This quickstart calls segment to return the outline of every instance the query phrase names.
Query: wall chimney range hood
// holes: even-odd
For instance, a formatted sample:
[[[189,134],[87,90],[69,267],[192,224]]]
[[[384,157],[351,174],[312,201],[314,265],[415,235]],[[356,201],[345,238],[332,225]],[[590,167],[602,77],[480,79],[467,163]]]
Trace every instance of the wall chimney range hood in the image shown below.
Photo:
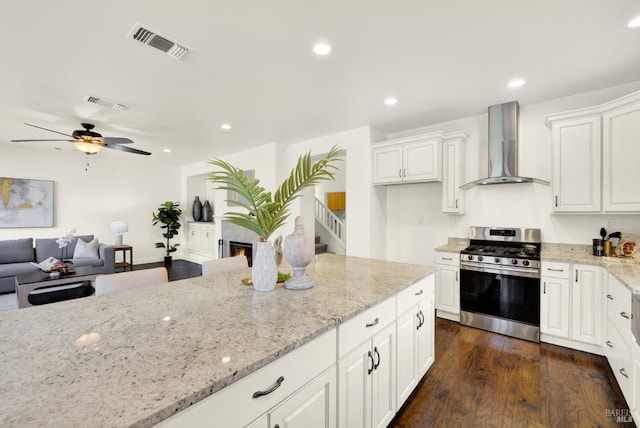
[[[519,116],[519,106],[517,100],[506,103],[490,106],[488,110],[488,132],[489,136],[488,147],[489,173],[487,178],[479,179],[461,186],[462,190],[480,185],[526,183],[536,183],[550,185],[548,181],[527,177],[522,177],[517,175],[517,159]]]

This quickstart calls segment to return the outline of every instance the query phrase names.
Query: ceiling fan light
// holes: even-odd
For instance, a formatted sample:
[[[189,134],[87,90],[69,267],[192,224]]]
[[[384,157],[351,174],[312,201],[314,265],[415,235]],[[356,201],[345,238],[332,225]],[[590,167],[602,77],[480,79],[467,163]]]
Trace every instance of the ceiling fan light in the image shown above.
[[[98,152],[103,148],[103,146],[98,144],[93,143],[82,140],[77,140],[73,142],[74,146],[79,150],[88,155],[96,154]]]

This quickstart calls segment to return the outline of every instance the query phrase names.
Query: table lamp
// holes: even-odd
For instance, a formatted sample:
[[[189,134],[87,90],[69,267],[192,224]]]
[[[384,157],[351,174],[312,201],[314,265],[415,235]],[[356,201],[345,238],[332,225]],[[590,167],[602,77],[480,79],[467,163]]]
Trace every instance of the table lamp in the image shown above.
[[[127,232],[128,230],[128,221],[112,221],[110,224],[110,231],[115,234],[115,246],[119,246],[123,245],[123,237],[122,233]]]

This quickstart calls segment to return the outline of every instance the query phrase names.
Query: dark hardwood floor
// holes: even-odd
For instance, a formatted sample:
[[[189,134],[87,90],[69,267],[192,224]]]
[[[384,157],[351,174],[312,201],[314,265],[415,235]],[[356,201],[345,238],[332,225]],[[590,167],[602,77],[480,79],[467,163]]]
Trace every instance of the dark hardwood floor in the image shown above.
[[[389,426],[394,428],[439,427],[634,427],[633,422],[617,423],[613,413],[617,411],[628,411],[628,407],[604,357],[547,344],[537,344],[464,326],[457,323],[436,318],[436,360],[422,382]]]
[[[174,281],[194,277],[201,276],[202,272],[200,264],[178,259],[180,260],[173,260],[171,267],[167,269],[168,273],[169,281]],[[164,266],[163,262],[159,262],[155,263],[139,264],[134,265],[134,270],[139,270],[160,267]]]

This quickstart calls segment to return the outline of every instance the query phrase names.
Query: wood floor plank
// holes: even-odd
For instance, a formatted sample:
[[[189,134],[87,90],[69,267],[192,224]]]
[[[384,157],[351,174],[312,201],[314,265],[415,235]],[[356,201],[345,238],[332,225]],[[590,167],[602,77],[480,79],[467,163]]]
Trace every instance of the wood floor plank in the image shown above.
[[[454,322],[436,318],[436,360],[426,376],[389,426],[393,428],[436,427],[541,427],[634,427],[634,423],[617,423],[614,417],[607,416],[607,411],[629,410],[604,357],[548,344],[537,344],[464,326]]]

